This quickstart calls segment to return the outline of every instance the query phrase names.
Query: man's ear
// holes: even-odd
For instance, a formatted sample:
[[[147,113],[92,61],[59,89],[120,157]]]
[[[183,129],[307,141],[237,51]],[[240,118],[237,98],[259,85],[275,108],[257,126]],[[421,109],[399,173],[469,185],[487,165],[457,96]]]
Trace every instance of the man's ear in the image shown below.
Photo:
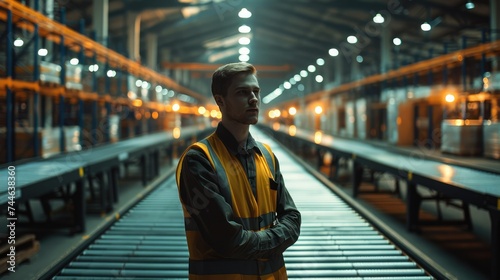
[[[215,99],[217,105],[219,106],[223,106],[224,104],[223,97],[220,95],[214,95],[214,99]]]

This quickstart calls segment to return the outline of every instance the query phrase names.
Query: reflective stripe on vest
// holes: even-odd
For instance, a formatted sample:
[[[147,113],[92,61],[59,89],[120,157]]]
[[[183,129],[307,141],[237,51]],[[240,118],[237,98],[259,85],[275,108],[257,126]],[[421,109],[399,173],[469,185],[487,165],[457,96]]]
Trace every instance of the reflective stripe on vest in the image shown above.
[[[201,151],[206,155],[217,174],[219,185],[219,193],[233,209],[234,221],[242,225],[244,229],[258,231],[271,227],[276,219],[277,197],[277,190],[271,187],[271,181],[274,181],[275,169],[274,155],[268,145],[257,142],[257,146],[262,153],[254,153],[254,157],[256,169],[256,187],[257,197],[253,193],[245,171],[237,157],[230,154],[225,147],[222,141],[214,133],[208,137],[194,144],[188,149],[195,148]],[[196,279],[215,279],[210,277],[217,275],[228,275],[225,277],[216,279],[233,279],[234,275],[282,275],[274,279],[286,277],[283,258],[280,253],[270,260],[237,260],[225,259],[213,250],[204,240],[195,222],[191,218],[183,204],[185,220],[185,227],[190,256],[190,275],[196,276]],[[177,171],[177,183],[179,183],[184,153],[181,157]]]
[[[204,274],[221,274],[221,270],[225,272],[223,274],[259,275],[270,274],[278,270],[284,266],[284,261],[280,254],[273,259],[268,261],[252,260],[230,260],[232,259],[218,260],[190,261],[189,272],[191,274],[203,275]]]

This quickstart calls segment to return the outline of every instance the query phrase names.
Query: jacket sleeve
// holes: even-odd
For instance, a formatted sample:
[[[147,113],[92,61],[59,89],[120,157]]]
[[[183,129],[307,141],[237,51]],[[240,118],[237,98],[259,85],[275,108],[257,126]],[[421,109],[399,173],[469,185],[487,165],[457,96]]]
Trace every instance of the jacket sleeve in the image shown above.
[[[278,160],[275,156],[276,169],[275,174],[276,182],[278,185],[278,192],[277,212],[278,224],[264,231],[258,232],[258,234],[265,236],[261,239],[267,243],[265,247],[266,247],[281,253],[296,242],[300,233],[301,219],[301,215],[296,207],[294,202],[285,185],[280,169]]]
[[[219,193],[218,177],[206,156],[200,151],[193,149],[186,153],[182,162],[182,168],[179,179],[179,193],[181,201],[191,216],[191,220],[196,223],[196,227],[200,232],[204,239],[213,249],[224,257],[238,259],[249,259],[266,258],[274,254],[282,252],[297,240],[300,223],[300,214],[294,209],[293,200],[291,207],[286,199],[291,199],[286,189],[281,191],[278,213],[280,224],[273,228],[257,232],[243,229],[242,225],[235,221],[232,208]]]

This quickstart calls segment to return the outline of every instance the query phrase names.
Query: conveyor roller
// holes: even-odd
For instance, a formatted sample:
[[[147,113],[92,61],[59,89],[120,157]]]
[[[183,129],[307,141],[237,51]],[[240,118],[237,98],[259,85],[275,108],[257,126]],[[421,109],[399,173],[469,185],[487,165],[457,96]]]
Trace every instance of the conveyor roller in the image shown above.
[[[296,243],[284,253],[289,279],[372,279],[424,280],[433,278],[381,234],[347,204],[333,193],[295,161],[270,139],[263,140],[271,144],[280,161],[280,166],[288,188],[302,214],[303,220],[300,239]],[[184,230],[182,210],[179,202],[174,178],[170,177],[148,196],[134,207],[122,218],[62,270],[54,279],[60,280],[71,279],[187,279],[188,271],[188,253]],[[266,137],[259,133],[252,132],[257,139]]]

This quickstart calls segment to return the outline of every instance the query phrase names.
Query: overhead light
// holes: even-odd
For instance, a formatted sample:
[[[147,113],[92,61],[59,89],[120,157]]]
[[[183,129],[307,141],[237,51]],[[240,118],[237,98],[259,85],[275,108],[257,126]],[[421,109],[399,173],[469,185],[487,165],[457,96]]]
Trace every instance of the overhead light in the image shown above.
[[[329,55],[332,56],[337,56],[339,55],[339,51],[335,48],[331,48],[329,51]]]
[[[350,35],[352,36],[348,36],[347,38],[347,41],[352,44],[353,44],[357,43],[357,39],[356,36]]]
[[[246,25],[243,25],[239,27],[238,30],[241,33],[248,33],[252,30],[251,29],[250,27]]]
[[[114,70],[108,70],[107,72],[107,76],[111,78],[111,77],[115,77],[116,75],[116,71]]]
[[[305,70],[301,70],[300,72],[300,76],[302,76],[304,78],[308,76],[308,72]]]
[[[398,46],[401,45],[402,42],[401,39],[396,37],[396,38],[393,39],[393,41],[394,45]]]
[[[323,111],[322,107],[318,105],[317,107],[316,105],[314,112],[315,110],[315,113],[319,115],[319,113],[320,115]]]
[[[239,50],[239,54],[246,55],[248,55],[250,53],[250,49],[247,47],[241,47]]]
[[[239,44],[244,45],[248,45],[250,43],[250,39],[247,37],[242,37],[238,40]]]
[[[455,101],[455,96],[452,94],[447,94],[445,97],[445,101],[449,103],[451,103]]]
[[[362,63],[364,60],[362,56],[360,55],[359,54],[356,58],[356,60],[358,63]]]
[[[290,89],[292,85],[291,84],[290,82],[286,81],[283,83],[284,88],[286,89]]]
[[[385,20],[383,16],[379,13],[378,13],[374,16],[373,20],[375,23],[379,23],[379,24],[384,22]]]
[[[99,70],[99,66],[96,64],[92,64],[94,65],[89,65],[89,72],[97,72]],[[148,84],[146,83],[148,82],[142,81],[142,84],[140,85],[144,85],[144,83]]]
[[[472,1],[468,1],[465,5],[466,9],[470,10],[475,8],[475,5]]]
[[[158,93],[162,92],[163,89],[161,85],[157,85],[155,88],[155,91]]]
[[[244,54],[241,54],[239,57],[239,60],[242,62],[246,62],[250,60],[248,59],[250,59],[248,55]]]
[[[79,61],[79,59],[77,58],[73,58],[70,60],[70,64],[73,65],[78,65]]]
[[[424,31],[429,31],[431,30],[431,26],[428,22],[424,22],[421,26],[421,29]]]
[[[319,57],[316,61],[316,64],[319,66],[323,66],[325,63],[324,59],[320,58]]]
[[[21,38],[18,37],[14,42],[13,41],[14,46],[19,47],[23,46],[24,42]]]
[[[252,14],[248,9],[244,8],[242,8],[238,14],[239,17],[242,18],[250,18]]]
[[[323,82],[323,77],[320,75],[316,75],[315,80],[317,80],[315,81],[319,83]]]
[[[295,85],[297,81],[293,78],[293,77],[289,79],[289,82],[293,85]]]
[[[300,81],[302,77],[298,74],[294,75],[294,79],[297,83],[298,82]]]
[[[48,50],[44,48],[42,48],[38,50],[38,55],[43,57],[46,56],[47,56],[48,52]]]
[[[311,73],[316,71],[316,67],[313,65],[309,65],[307,69],[310,73],[311,71]]]

